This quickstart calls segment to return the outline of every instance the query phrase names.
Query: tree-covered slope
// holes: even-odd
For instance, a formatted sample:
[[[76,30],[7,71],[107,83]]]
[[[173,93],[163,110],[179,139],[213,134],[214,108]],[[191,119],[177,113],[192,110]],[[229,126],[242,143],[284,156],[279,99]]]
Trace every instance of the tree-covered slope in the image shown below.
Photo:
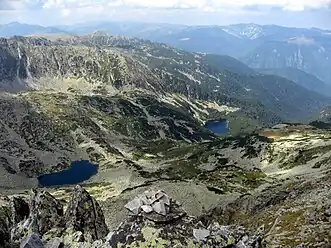
[[[284,68],[272,68],[258,69],[259,72],[265,74],[275,75],[283,77],[296,83],[299,85],[304,87],[309,90],[314,91],[322,95],[329,96],[331,96],[331,86],[325,83],[312,74],[309,74],[303,71],[296,68],[291,67],[288,67]]]

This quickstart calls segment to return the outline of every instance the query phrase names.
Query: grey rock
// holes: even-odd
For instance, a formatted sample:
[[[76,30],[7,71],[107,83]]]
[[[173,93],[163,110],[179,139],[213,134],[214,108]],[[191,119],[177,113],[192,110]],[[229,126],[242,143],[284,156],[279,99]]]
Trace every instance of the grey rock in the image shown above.
[[[141,205],[141,209],[146,213],[150,213],[153,212],[153,208],[151,206],[147,205],[143,205],[142,207]]]
[[[23,241],[20,246],[20,248],[44,248],[44,247],[43,243],[38,234],[34,233],[32,233],[25,239]]]
[[[110,240],[111,242],[113,235],[116,233],[112,232],[109,232],[105,239],[106,241],[106,243],[110,243]]]
[[[164,216],[168,214],[167,213],[165,205],[162,201],[158,202],[155,202],[153,205],[153,210],[157,213]]]
[[[80,186],[78,184],[73,192],[72,198],[68,205],[65,215],[65,219],[66,227],[78,231],[82,231],[82,232],[86,238],[91,237],[92,241],[98,240],[103,238],[109,233],[108,228],[105,223],[105,220],[103,212],[100,206],[96,200],[85,190]]]
[[[24,229],[28,229],[29,225],[30,225],[30,221],[32,220],[28,219],[24,221],[23,226]]]
[[[144,194],[140,196],[140,199],[144,205],[149,205],[153,203],[147,198],[145,194]]]
[[[170,206],[170,200],[169,196],[162,191],[158,191],[156,194],[156,198],[163,202],[164,204]]]
[[[142,200],[139,198],[137,197],[135,198],[131,201],[126,204],[125,207],[127,209],[132,213],[135,215],[138,215],[141,207],[143,204]]]
[[[205,241],[210,235],[210,231],[206,229],[193,229],[193,235],[197,241]]]
[[[235,248],[248,248],[243,241],[239,241],[235,246]]]
[[[58,238],[55,238],[51,240],[46,243],[45,248],[62,248],[64,247],[64,243],[62,238],[56,237]]]

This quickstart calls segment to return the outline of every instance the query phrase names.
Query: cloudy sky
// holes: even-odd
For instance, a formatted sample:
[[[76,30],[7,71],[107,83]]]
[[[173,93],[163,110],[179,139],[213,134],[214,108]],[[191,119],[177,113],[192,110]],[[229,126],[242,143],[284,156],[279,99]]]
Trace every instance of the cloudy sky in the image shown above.
[[[34,24],[49,25],[56,25],[69,24],[93,21],[127,21],[160,22],[186,24],[191,25],[201,24],[203,25],[208,24],[223,25],[232,23],[251,22],[262,24],[275,24],[289,26],[331,28],[331,19],[330,0],[0,0],[0,23],[5,23],[16,21]]]

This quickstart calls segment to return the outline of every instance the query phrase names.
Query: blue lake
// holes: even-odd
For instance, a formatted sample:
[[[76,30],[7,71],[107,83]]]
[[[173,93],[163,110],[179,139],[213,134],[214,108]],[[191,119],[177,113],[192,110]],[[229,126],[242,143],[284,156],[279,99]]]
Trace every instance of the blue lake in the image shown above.
[[[206,123],[204,127],[208,129],[214,133],[217,134],[224,134],[229,132],[228,121],[226,120],[223,120],[219,121],[210,121],[206,122]]]
[[[74,161],[76,162],[72,162],[71,167],[65,170],[59,172],[48,174],[43,175],[39,177],[38,178],[39,184],[44,187],[57,186],[65,185],[78,184],[89,179],[94,175],[97,174],[98,170],[97,166],[88,162],[89,161]]]

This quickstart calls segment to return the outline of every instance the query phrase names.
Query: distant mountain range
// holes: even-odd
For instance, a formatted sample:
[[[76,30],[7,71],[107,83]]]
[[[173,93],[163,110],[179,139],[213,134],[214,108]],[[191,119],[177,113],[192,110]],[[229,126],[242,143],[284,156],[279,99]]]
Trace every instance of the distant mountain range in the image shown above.
[[[34,25],[23,24],[15,22],[10,24],[0,25],[0,36],[27,35],[56,35],[58,36],[91,34],[98,31],[102,31],[110,35],[118,35],[131,36],[167,44],[182,49],[193,52],[198,52],[212,54],[220,54],[230,56],[239,59],[252,68],[263,68],[267,69],[274,68],[282,69],[290,67],[309,73],[328,84],[331,84],[331,64],[329,60],[331,57],[331,31],[314,28],[309,29],[284,27],[273,25],[239,24],[224,26],[192,26],[165,24],[118,22],[87,23],[69,26],[45,27]],[[230,57],[227,62],[231,64]],[[302,84],[307,85],[304,81]],[[309,86],[308,89],[313,88]]]

